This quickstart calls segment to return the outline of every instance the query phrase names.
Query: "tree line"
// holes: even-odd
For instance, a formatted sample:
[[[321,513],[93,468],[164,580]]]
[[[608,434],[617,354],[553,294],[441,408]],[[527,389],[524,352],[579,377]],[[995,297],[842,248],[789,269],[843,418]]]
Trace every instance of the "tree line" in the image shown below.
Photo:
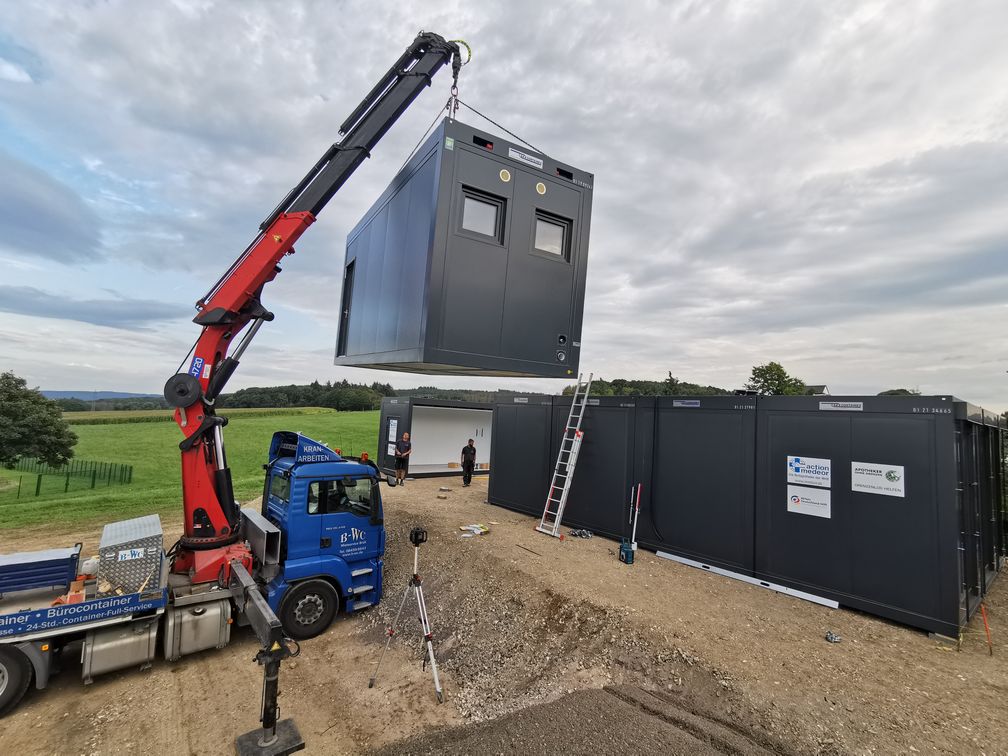
[[[274,408],[315,406],[347,411],[379,409],[383,397],[391,396],[458,401],[485,402],[507,401],[513,396],[531,394],[504,389],[487,391],[427,386],[397,390],[387,383],[358,384],[343,380],[336,382],[316,380],[310,383],[265,387],[252,387],[221,395],[216,404],[218,408]],[[670,373],[660,381],[628,378],[595,379],[590,393],[597,396],[657,395],[694,396],[730,395],[736,392],[731,389],[681,380]],[[802,378],[790,375],[780,363],[772,361],[763,365],[754,366],[743,391],[760,395],[804,395],[810,390]],[[56,399],[55,403],[64,411],[101,411],[170,409],[162,397],[127,397],[95,400],[91,401],[73,398]],[[913,395],[919,392],[904,388],[882,391],[879,395]],[[561,392],[566,395],[573,394],[574,386],[567,386]]]
[[[733,391],[718,387],[693,383],[679,380],[669,372],[667,378],[663,381],[617,378],[611,380],[594,379],[589,392],[594,396],[628,396],[632,395],[651,396],[697,396],[730,395]],[[572,395],[576,387],[568,386],[563,391],[564,395]]]
[[[379,409],[382,397],[395,395],[395,391],[390,384],[375,382],[370,385],[351,383],[346,380],[322,383],[317,381],[302,385],[295,384],[267,387],[252,387],[221,395],[216,402],[216,408],[253,408],[322,407],[346,411]],[[56,405],[67,412],[171,409],[163,397],[151,396],[85,400],[74,398],[63,398],[54,400]]]

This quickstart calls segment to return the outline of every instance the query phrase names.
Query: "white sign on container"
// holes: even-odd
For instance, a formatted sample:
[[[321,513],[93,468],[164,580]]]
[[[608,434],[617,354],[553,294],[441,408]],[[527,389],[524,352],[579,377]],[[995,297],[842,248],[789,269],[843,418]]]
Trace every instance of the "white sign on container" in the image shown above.
[[[887,465],[872,463],[851,462],[851,490],[888,496],[905,497],[905,475],[904,466],[894,465]]]
[[[389,430],[388,435],[388,441],[391,443],[395,443],[397,440],[397,430],[398,418],[390,418],[388,422],[388,426]]]
[[[819,486],[829,488],[831,484],[831,459],[787,455],[787,483]]]
[[[787,485],[787,511],[789,512],[825,518],[831,518],[831,492],[827,489]]]

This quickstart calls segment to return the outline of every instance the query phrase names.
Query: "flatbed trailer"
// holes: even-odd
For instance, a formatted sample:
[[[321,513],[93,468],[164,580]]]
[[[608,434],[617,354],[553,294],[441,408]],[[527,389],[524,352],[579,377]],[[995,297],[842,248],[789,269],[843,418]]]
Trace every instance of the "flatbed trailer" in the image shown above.
[[[87,685],[98,674],[133,667],[148,668],[157,655],[159,643],[165,658],[171,660],[195,651],[228,645],[231,623],[244,620],[235,609],[234,595],[229,587],[216,584],[191,585],[183,576],[171,575],[164,550],[159,516],[153,515],[106,525],[93,573],[78,573],[81,544],[69,549],[53,549],[0,556],[0,710],[1,714],[17,705],[33,679],[35,688],[45,689],[63,651],[72,644],[81,643],[82,678]],[[124,541],[115,535],[132,531],[134,537]]]

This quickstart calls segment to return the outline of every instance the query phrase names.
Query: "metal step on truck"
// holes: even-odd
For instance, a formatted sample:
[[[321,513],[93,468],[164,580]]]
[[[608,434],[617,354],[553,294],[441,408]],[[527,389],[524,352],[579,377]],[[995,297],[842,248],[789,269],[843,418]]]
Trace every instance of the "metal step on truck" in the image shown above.
[[[341,608],[351,613],[380,601],[385,537],[378,470],[372,463],[343,457],[325,445],[295,432],[276,432],[271,441],[261,509],[241,508],[240,544],[252,552],[251,566],[232,560],[231,575],[202,583],[170,569],[172,549],[165,552],[160,518],[155,514],[105,525],[96,556],[81,560],[83,545],[0,556],[0,715],[14,709],[31,684],[43,690],[68,653],[79,647],[82,679],[89,684],[96,675],[121,669],[150,667],[159,650],[167,661],[230,643],[232,623],[252,625],[266,649],[287,639],[302,640],[323,633]]]

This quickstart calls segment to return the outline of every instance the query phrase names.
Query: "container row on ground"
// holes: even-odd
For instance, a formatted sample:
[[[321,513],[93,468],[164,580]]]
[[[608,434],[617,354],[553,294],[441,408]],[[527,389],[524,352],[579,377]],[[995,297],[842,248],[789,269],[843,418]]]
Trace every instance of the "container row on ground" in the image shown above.
[[[927,630],[954,636],[970,617],[998,571],[1006,548],[1001,444],[1006,424],[997,416],[951,397],[612,397],[590,398],[582,426],[585,434],[564,518],[564,526],[583,527],[610,537],[629,536],[628,505],[632,486],[643,483],[637,541],[643,546],[802,591]],[[499,404],[494,407],[492,467],[488,501],[540,517],[570,403],[569,396]]]
[[[462,474],[460,459],[462,447],[472,438],[477,449],[476,474],[489,471],[491,455],[493,405],[489,403],[463,402],[441,400],[386,397],[382,400],[376,463],[383,472],[392,475],[395,470],[395,444],[405,431],[410,433],[413,448],[410,455],[408,471],[410,476],[425,476]]]
[[[348,236],[335,364],[422,373],[558,377],[576,376],[579,360],[593,180],[593,175],[453,120],[445,119]]]

